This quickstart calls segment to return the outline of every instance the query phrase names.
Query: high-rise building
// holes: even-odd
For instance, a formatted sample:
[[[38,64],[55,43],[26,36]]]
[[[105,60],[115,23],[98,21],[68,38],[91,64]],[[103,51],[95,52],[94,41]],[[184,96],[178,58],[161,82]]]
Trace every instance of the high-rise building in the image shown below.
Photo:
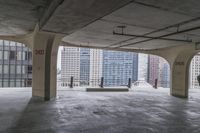
[[[169,88],[170,84],[170,68],[168,62],[162,58],[158,56],[153,55],[149,55],[148,58],[148,80],[146,81],[152,85],[156,84],[155,83],[155,80],[158,79],[158,87],[160,87]]]
[[[133,64],[132,69],[132,83],[138,80],[138,53],[132,53],[132,66]]]
[[[104,85],[107,86],[124,86],[128,84],[128,79],[133,77],[133,53],[129,52],[125,52],[109,51],[105,51],[107,50],[103,51],[103,69],[102,71],[104,79]]]
[[[0,87],[30,87],[32,83],[32,53],[30,49],[24,46],[26,45],[19,43],[10,41],[0,40]]]
[[[80,48],[80,85],[89,85],[90,67],[90,49],[88,48]]]
[[[103,51],[99,49],[90,49],[90,77],[89,75],[90,79],[90,86],[98,86],[100,84],[100,80],[102,76],[102,59]]]
[[[73,82],[74,80],[73,85],[75,86],[79,86],[80,84],[80,54],[80,48],[70,47],[63,47],[63,50],[61,52],[61,72],[62,86],[70,86],[70,81],[72,76],[73,78]]]
[[[142,80],[147,81],[148,73],[148,55],[146,54],[138,54],[138,67],[139,65],[138,70],[138,80]]]
[[[200,73],[200,53],[199,53],[195,55],[192,60],[190,66],[190,88],[200,88],[199,85],[198,80],[197,82],[197,77]]]
[[[159,76],[158,80],[159,86],[166,88],[169,88],[170,86],[170,67],[167,61],[162,58],[159,58]]]
[[[63,46],[63,50],[61,52],[61,74],[62,86],[70,86],[70,81],[72,76],[73,78],[73,85],[76,86],[89,85],[90,67],[90,49],[86,48],[65,47],[64,48]]]
[[[155,80],[158,79],[159,75],[159,59],[160,57],[153,55],[149,55],[148,58],[148,77],[147,82],[151,84],[152,85],[156,84],[155,83]]]

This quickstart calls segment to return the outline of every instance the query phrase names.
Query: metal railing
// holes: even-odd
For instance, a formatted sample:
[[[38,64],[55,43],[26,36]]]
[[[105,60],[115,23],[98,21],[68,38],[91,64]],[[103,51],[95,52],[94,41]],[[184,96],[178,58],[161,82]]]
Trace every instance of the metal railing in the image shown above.
[[[133,82],[131,78],[121,79],[109,79],[102,77],[98,79],[91,79],[85,80],[79,79],[72,77],[68,77],[70,78],[63,78],[59,79],[57,83],[58,87],[66,88],[81,87],[99,87],[103,88],[104,87],[122,87],[126,87],[131,88],[132,86],[137,86],[137,84],[134,80]],[[143,81],[149,84],[149,86],[151,86],[155,88],[161,87],[165,88],[169,88],[170,86],[170,81],[161,81],[157,79],[151,82]],[[135,85],[133,84],[135,83]]]

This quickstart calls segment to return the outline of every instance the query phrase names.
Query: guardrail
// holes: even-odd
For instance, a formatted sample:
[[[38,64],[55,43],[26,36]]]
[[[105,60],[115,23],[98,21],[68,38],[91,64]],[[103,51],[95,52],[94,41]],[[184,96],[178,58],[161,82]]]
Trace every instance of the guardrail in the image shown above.
[[[71,88],[76,87],[96,87],[98,86],[102,88],[105,87],[123,86],[128,86],[126,87],[131,88],[135,81],[131,81],[133,80],[131,78],[121,79],[120,78],[116,79],[108,79],[104,77],[102,77],[99,79],[91,79],[85,80],[79,79],[72,77],[68,77],[70,78],[65,78],[59,79],[58,84],[59,87],[67,87]],[[160,81],[159,79],[155,79],[153,83],[153,81],[150,81],[149,83],[152,87],[156,88],[160,87],[169,88],[170,84],[170,82],[168,81]],[[144,81],[144,82],[148,83],[145,81]]]

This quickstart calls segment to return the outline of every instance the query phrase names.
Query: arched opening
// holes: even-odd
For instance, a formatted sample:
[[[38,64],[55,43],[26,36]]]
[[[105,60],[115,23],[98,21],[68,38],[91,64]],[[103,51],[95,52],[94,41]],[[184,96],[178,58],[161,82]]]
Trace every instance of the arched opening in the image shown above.
[[[189,84],[189,91],[188,91],[193,97],[195,94],[199,94],[200,92],[200,85],[198,81],[198,77],[200,74],[200,53],[198,52],[199,53],[195,53],[195,54],[191,60],[189,67],[189,82],[188,80]]]
[[[138,82],[137,80],[134,84],[133,82],[134,88],[139,89],[152,90],[153,88],[157,90],[169,93],[170,89],[170,67],[168,62],[163,58],[159,56],[148,54],[137,54],[139,55],[138,62]]]
[[[158,82],[158,83],[157,87],[168,88],[170,88],[170,67],[168,63],[164,58],[154,55],[149,55],[149,64],[148,71],[149,69],[148,73],[149,71],[148,77],[148,81],[151,85],[155,85],[155,81],[157,78]]]
[[[24,45],[24,44],[12,41],[2,40],[0,40],[0,87],[4,88],[13,87],[19,87],[17,88],[25,87],[32,87],[32,53],[31,49],[30,49]]]
[[[77,88],[81,88],[84,89],[88,87],[99,87],[102,80],[104,88],[109,87],[127,87],[130,79],[132,85],[130,90],[139,89],[146,88],[144,89],[155,90],[154,88],[165,91],[165,92],[169,93],[170,89],[170,67],[168,63],[164,58],[154,55],[143,54],[139,53],[116,51],[111,51],[98,49],[94,49],[74,47],[69,47],[63,46],[59,48],[58,57],[57,89],[68,89],[73,90]]]

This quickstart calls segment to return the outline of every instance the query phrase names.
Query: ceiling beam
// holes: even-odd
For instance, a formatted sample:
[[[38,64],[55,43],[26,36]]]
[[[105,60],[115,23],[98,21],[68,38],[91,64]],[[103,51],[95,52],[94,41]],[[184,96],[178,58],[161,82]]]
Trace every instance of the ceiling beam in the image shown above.
[[[46,24],[53,14],[58,7],[58,6],[62,4],[64,0],[53,0],[49,6],[46,10],[45,12],[39,21],[39,27],[40,29]]]
[[[195,27],[183,30],[175,32],[174,32],[167,34],[163,35],[148,39],[136,42],[123,45],[116,47],[114,48],[117,48],[127,46],[133,45],[146,42],[159,39],[159,38],[168,37],[170,36],[179,34],[184,33],[191,31],[200,29],[200,26],[196,26],[198,27]]]
[[[114,31],[113,30],[113,35],[129,36],[130,37],[136,37],[150,39],[155,39],[164,40],[171,41],[184,42],[192,42],[192,40],[175,39],[168,38],[158,37],[154,37],[142,35],[126,34],[127,33],[118,33]]]

